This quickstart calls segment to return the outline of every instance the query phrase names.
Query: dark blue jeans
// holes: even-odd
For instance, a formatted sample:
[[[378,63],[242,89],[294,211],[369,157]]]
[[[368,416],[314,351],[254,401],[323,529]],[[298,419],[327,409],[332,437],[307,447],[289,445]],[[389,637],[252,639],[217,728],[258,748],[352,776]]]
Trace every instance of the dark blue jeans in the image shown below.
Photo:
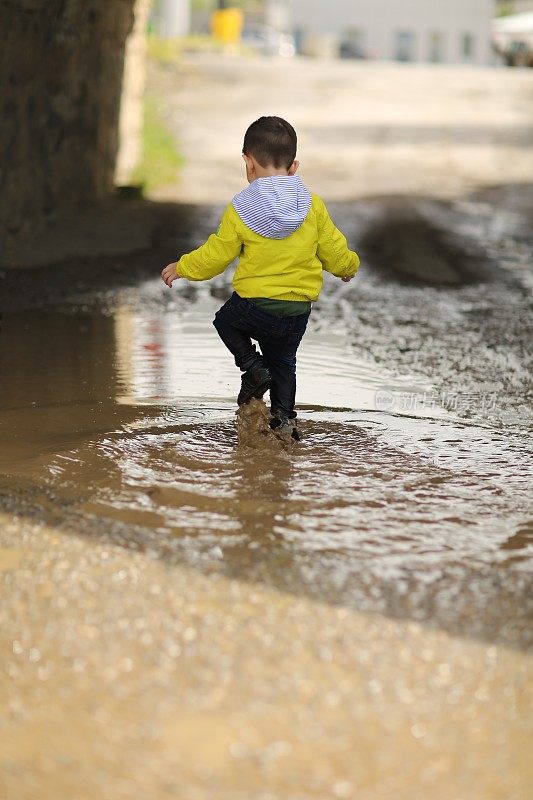
[[[252,367],[266,364],[271,374],[272,384],[270,389],[271,411],[273,415],[291,419],[297,417],[294,410],[296,389],[296,352],[306,329],[310,312],[295,316],[281,317],[268,313],[250,301],[233,292],[232,296],[216,313],[213,323],[219,335],[226,346],[234,356],[236,365],[244,372]],[[258,352],[251,340],[257,341],[261,352]]]

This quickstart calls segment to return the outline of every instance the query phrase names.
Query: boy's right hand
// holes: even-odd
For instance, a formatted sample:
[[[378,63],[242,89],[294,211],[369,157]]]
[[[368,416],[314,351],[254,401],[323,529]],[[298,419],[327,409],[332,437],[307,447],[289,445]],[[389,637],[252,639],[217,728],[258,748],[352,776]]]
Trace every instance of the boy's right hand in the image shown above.
[[[173,262],[173,263],[166,266],[162,271],[161,276],[163,281],[167,286],[171,287],[174,280],[181,277],[176,271],[177,262]]]

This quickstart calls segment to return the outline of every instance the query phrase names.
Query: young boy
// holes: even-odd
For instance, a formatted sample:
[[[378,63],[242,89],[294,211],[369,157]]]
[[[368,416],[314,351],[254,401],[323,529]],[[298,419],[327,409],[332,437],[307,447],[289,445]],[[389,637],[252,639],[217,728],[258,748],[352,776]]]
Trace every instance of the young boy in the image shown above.
[[[334,225],[321,198],[311,194],[296,174],[299,164],[296,160],[297,138],[295,130],[286,120],[274,116],[257,119],[245,133],[243,155],[249,187],[235,196],[224,212],[218,231],[210,236],[205,244],[164,268],[161,277],[169,288],[177,277],[197,281],[209,279],[223,272],[234,259],[240,258],[233,280],[234,293],[216,314],[213,324],[243,374],[237,402],[242,405],[270,390],[272,428],[299,439],[294,408],[296,388],[296,353],[306,328],[312,304],[318,298],[322,283],[322,268],[348,282],[359,268],[359,256],[348,249],[346,238]],[[252,340],[259,344],[259,353]]]

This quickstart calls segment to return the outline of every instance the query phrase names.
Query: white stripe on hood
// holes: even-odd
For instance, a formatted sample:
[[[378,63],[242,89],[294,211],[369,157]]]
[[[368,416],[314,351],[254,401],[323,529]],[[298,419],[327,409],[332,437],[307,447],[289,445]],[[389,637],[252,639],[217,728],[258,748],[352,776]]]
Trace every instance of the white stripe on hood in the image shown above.
[[[305,219],[310,209],[312,200],[310,193],[298,176],[276,175],[257,179],[233,198],[232,205],[244,224],[255,232],[265,237],[275,239],[283,239],[295,232]]]

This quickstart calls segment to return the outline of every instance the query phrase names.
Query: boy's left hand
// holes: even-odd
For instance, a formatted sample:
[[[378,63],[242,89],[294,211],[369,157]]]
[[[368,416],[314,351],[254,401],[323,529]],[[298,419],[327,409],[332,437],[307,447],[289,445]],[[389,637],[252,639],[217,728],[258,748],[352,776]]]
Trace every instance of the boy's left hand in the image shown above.
[[[174,280],[181,277],[176,271],[176,262],[168,265],[162,270],[161,276],[163,281],[167,286],[171,287]]]
[[[352,280],[355,276],[356,275],[352,275],[350,276],[346,276],[342,278],[343,283],[344,282],[348,282]]]

